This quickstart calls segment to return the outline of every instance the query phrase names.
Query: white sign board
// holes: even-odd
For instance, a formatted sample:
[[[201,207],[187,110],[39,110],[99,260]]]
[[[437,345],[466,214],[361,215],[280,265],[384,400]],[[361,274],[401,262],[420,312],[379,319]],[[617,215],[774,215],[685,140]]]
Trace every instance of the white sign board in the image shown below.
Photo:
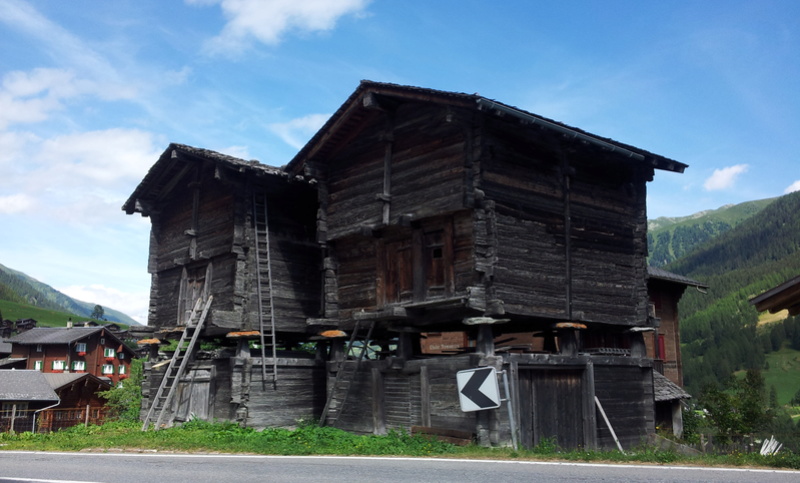
[[[501,405],[501,401],[495,367],[481,367],[483,368],[470,369],[457,372],[457,384],[459,395],[460,405],[463,412],[468,412],[496,408]]]

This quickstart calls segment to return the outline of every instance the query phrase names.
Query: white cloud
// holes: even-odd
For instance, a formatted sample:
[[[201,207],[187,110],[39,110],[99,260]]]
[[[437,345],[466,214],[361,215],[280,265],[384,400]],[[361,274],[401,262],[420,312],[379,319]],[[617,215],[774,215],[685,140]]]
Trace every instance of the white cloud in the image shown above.
[[[273,123],[268,126],[269,130],[276,134],[285,142],[294,148],[299,149],[303,147],[313,134],[315,134],[329,118],[331,114],[312,114],[299,118],[297,118],[285,123]]]
[[[800,191],[800,180],[798,180],[794,182],[784,190],[784,194],[786,194],[791,193],[796,191]]]
[[[140,293],[123,292],[119,290],[99,284],[92,284],[90,285],[76,285],[56,288],[61,292],[71,297],[81,301],[98,304],[105,308],[111,308],[122,312],[128,315],[141,324],[146,324],[147,320],[149,300],[149,292],[145,291]]]
[[[728,189],[734,185],[738,176],[746,172],[749,167],[747,164],[741,164],[714,170],[709,178],[704,182],[704,188],[708,191],[712,191]]]
[[[13,194],[15,195],[0,196],[0,214],[14,214],[26,212],[35,204],[33,198],[25,194]]]
[[[0,151],[5,145],[13,149],[8,158],[0,154],[0,161],[4,174],[0,179],[3,207],[0,212],[27,213],[54,218],[67,223],[91,224],[107,220],[117,221],[121,205],[160,154],[157,144],[163,144],[159,138],[146,131],[116,128],[57,136],[43,141],[26,133],[0,133]]]
[[[240,52],[255,41],[270,45],[278,44],[288,31],[313,32],[331,30],[340,17],[350,14],[360,14],[371,0],[191,0],[187,0],[188,4],[203,5],[219,4],[227,21],[220,34],[209,41],[207,47],[211,53]]]

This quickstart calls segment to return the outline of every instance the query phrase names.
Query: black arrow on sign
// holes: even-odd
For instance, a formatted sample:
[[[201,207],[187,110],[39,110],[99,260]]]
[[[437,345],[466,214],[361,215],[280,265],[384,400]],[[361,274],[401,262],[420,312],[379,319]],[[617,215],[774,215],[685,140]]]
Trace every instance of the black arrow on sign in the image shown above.
[[[492,368],[488,368],[485,370],[477,370],[472,373],[472,375],[461,391],[461,394],[468,398],[478,406],[482,408],[496,407],[497,403],[480,391],[480,388],[489,375],[493,373]]]

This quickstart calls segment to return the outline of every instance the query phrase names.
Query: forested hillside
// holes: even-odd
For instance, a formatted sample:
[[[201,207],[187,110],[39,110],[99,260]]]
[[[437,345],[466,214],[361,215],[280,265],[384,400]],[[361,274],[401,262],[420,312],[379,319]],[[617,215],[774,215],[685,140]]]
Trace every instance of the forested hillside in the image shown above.
[[[25,274],[0,264],[0,299],[50,310],[66,312],[79,316],[89,318],[97,304],[76,300]],[[104,307],[104,316],[107,321],[119,322],[129,325],[137,325],[136,321],[125,314],[110,308]]]
[[[688,254],[697,247],[728,231],[759,212],[777,198],[742,203],[735,205],[728,205],[715,210],[703,211],[690,216],[674,218],[662,217],[648,221],[648,238],[649,264],[658,267],[662,267]]]
[[[735,227],[717,236],[688,255],[667,266],[669,270],[709,284],[707,294],[688,289],[680,304],[685,384],[690,392],[697,394],[708,383],[725,381],[733,371],[750,368],[764,368],[765,354],[784,345],[800,347],[800,323],[794,318],[762,328],[758,327],[758,313],[749,302],[750,298],[791,278],[800,274],[800,191],[779,198]]]

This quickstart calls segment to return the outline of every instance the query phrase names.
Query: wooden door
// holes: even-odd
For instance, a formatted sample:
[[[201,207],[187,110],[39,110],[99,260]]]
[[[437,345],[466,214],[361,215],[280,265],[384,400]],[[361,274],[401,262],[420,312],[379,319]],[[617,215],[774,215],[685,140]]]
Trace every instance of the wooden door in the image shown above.
[[[568,369],[566,370],[536,370],[530,371],[531,381],[531,404],[532,414],[529,420],[532,426],[530,432],[534,446],[548,440],[555,443],[560,448],[571,449],[585,446],[584,435],[584,402],[582,386],[583,370]]]

